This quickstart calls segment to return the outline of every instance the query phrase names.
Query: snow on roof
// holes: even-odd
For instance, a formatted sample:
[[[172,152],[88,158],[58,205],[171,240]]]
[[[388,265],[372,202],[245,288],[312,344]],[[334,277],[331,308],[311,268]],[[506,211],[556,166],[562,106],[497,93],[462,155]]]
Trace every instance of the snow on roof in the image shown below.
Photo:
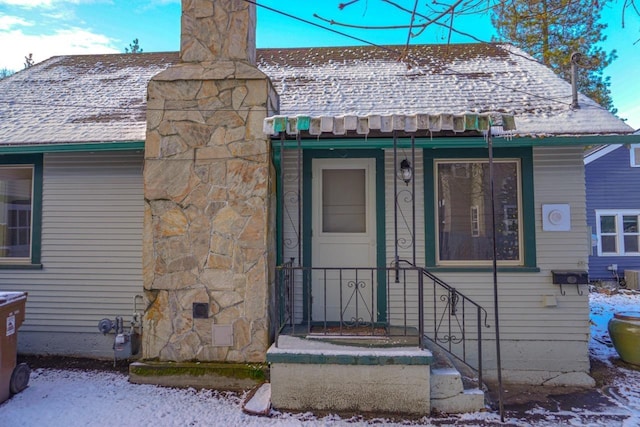
[[[518,135],[627,134],[634,130],[591,100],[580,95],[580,109],[571,109],[571,85],[523,52],[511,46],[492,44],[455,44],[451,45],[411,45],[403,56],[400,52],[405,47],[338,47],[279,49],[258,49],[257,66],[270,77],[280,97],[281,115],[332,116],[410,115],[423,114],[505,113],[514,115]],[[60,56],[52,58],[0,81],[0,145],[17,144],[144,141],[146,126],[146,87],[152,76],[178,62],[178,53],[158,53]]]
[[[140,54],[75,55],[53,57],[0,81],[0,143],[4,145],[19,144],[109,142],[140,141],[145,139],[146,123],[146,105],[147,85],[151,77],[178,61],[177,53],[148,53]]]
[[[517,135],[563,135],[631,133],[632,129],[586,96],[579,96],[580,108],[573,110],[571,85],[522,51],[509,45],[475,43],[447,45],[411,45],[400,61],[404,47],[388,46],[388,50],[372,47],[344,47],[285,49],[266,49],[261,51],[258,60],[258,67],[270,77],[280,97],[280,115],[335,116],[409,115],[421,114],[507,113],[515,116]]]

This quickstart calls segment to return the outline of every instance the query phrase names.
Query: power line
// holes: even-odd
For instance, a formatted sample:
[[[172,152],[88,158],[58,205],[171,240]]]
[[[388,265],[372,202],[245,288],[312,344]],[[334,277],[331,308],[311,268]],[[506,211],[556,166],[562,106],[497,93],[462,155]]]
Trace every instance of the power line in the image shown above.
[[[242,0],[246,2],[273,12],[304,23],[309,25],[314,26],[333,33],[358,41],[365,44],[377,47],[384,50],[393,51],[387,47],[348,34],[316,23],[294,15],[275,9],[252,0]]]
[[[252,0],[243,0],[246,2],[266,9],[270,11],[315,27],[338,34],[397,55],[406,61],[422,69],[421,59],[410,55],[408,51],[401,52],[391,47],[377,44],[313,22],[299,17],[261,4]],[[136,112],[149,111],[161,111],[161,109],[145,108],[144,105],[137,107],[101,106],[94,106],[82,104],[60,104],[50,103],[50,104],[15,101],[4,101],[0,100],[2,104],[12,104],[33,105],[45,107],[49,107],[53,106],[75,108],[93,108],[97,110],[115,110]],[[571,102],[566,102],[559,98],[553,98],[536,94],[525,90],[513,87],[493,81],[487,83],[515,92],[521,93],[532,97],[570,106]],[[507,51],[511,55],[517,56],[536,63],[540,65],[540,62],[531,57],[514,52],[491,43],[477,39],[476,40],[482,43],[491,45]],[[435,61],[440,65],[441,69],[446,70],[453,75],[466,77],[466,74],[453,69],[437,58],[429,58]],[[214,110],[199,110],[202,111],[236,111],[233,109],[218,108]],[[169,111],[197,111],[186,109],[169,109]],[[439,25],[443,25],[456,31],[453,27],[434,21],[433,22]],[[404,111],[407,109],[399,108],[395,111]],[[289,112],[296,113],[296,109],[290,109]],[[412,11],[402,9],[408,12],[412,14]],[[422,72],[428,72],[431,70],[422,70]],[[567,100],[572,95],[566,95]],[[342,111],[336,111],[336,113],[345,113]],[[392,108],[387,107],[387,110],[392,110]],[[607,111],[604,107],[598,107]],[[419,17],[424,15],[415,14]],[[301,113],[306,112],[301,109]],[[460,4],[459,0],[456,4]]]
[[[391,47],[377,44],[319,24],[309,21],[305,19],[261,4],[252,0],[244,0],[244,1],[266,9],[270,11],[304,23],[341,35],[381,49],[395,54],[399,57],[404,57],[403,53]],[[557,99],[546,97],[528,92],[524,90],[511,87],[494,82],[490,82],[497,86],[534,97],[570,106],[571,104]],[[336,25],[344,25],[349,27],[366,29],[366,27],[346,24],[341,24],[331,20],[326,19],[314,14],[318,18]],[[506,50],[508,53],[542,65],[539,61],[531,57]],[[441,63],[442,67],[457,75],[465,75],[452,69]],[[409,56],[404,58],[410,58],[415,65],[422,67],[416,59]],[[492,45],[492,43],[475,39],[481,43]],[[444,25],[434,20],[429,21],[437,24]],[[456,5],[461,3],[462,0],[457,0]],[[425,16],[416,14],[426,19],[430,19]],[[400,28],[407,28],[406,24]],[[387,0],[382,0],[388,2]]]

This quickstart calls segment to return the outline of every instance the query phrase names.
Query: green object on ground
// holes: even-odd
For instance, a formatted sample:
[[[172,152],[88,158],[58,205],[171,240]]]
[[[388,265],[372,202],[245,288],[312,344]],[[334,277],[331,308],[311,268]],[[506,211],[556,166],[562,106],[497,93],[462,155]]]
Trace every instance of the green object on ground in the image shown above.
[[[609,334],[616,350],[622,360],[628,363],[636,365],[640,365],[640,312],[634,311],[623,312],[615,313],[613,318],[609,321],[608,326]]]

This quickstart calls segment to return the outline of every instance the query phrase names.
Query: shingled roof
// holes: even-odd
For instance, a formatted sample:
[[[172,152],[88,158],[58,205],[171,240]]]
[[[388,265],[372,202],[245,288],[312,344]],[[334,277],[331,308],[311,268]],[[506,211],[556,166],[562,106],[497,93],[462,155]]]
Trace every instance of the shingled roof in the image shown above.
[[[515,116],[518,133],[524,135],[626,134],[634,130],[583,95],[579,97],[580,109],[571,109],[571,86],[521,51],[510,46],[491,44],[461,44],[457,45],[415,45],[405,51],[400,47],[336,47],[285,49],[258,49],[257,64],[271,79],[280,96],[281,115],[333,116],[354,115],[414,114],[509,113]],[[138,54],[84,55],[54,57],[0,81],[0,145],[142,141],[145,137],[146,86],[151,77],[178,61],[178,53],[144,53]]]
[[[145,139],[146,123],[146,106],[147,84],[153,76],[178,61],[178,53],[148,53],[140,54],[75,55],[53,57],[0,81],[0,145],[31,144],[141,141]]]
[[[332,117],[350,115],[362,116],[391,115],[489,113],[506,113],[515,115],[517,135],[565,135],[630,133],[632,129],[589,98],[579,95],[579,109],[571,109],[572,93],[571,85],[521,50],[509,45],[476,43],[445,45],[413,45],[407,50],[400,46],[372,47],[336,47],[305,49],[268,49],[260,51],[258,67],[270,76],[280,96],[281,114],[287,116],[303,115]]]

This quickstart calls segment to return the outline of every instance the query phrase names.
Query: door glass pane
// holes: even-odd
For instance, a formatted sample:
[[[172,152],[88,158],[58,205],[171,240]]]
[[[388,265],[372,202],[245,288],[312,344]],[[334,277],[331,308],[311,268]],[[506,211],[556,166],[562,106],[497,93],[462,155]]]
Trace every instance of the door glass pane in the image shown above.
[[[322,232],[351,233],[366,233],[366,202],[365,169],[323,169],[322,174]]]

